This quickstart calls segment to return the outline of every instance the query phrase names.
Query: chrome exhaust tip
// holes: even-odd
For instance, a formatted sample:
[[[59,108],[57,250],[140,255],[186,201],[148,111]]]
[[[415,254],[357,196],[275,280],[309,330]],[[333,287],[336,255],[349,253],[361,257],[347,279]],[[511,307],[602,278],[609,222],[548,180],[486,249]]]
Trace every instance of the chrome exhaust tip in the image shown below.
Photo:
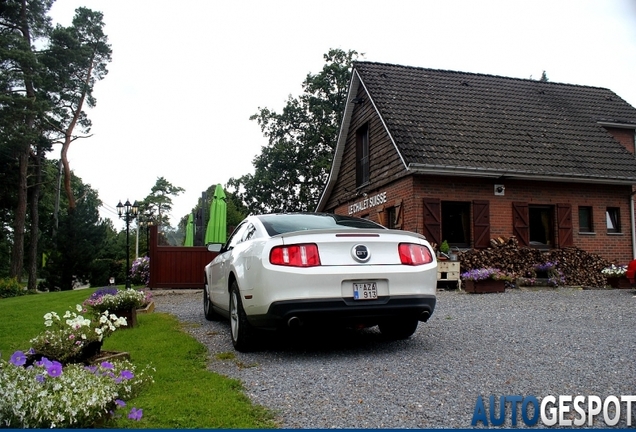
[[[298,328],[302,324],[301,319],[296,316],[292,316],[287,322],[287,326],[290,328]]]
[[[419,318],[419,321],[424,322],[426,322],[430,317],[431,316],[430,312],[426,311],[422,312]]]

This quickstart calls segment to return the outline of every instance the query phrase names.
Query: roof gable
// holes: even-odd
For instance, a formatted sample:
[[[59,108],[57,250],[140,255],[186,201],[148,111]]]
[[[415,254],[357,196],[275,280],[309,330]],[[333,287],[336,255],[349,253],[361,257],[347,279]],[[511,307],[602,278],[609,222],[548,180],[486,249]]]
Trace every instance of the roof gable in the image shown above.
[[[636,184],[636,158],[602,126],[636,129],[636,109],[610,90],[602,88],[461,72],[447,71],[369,62],[355,62],[349,90],[348,100],[328,182],[317,208],[323,209],[337,180],[354,105],[351,101],[362,85],[407,170],[416,173],[468,176],[521,178],[541,180],[618,184]]]

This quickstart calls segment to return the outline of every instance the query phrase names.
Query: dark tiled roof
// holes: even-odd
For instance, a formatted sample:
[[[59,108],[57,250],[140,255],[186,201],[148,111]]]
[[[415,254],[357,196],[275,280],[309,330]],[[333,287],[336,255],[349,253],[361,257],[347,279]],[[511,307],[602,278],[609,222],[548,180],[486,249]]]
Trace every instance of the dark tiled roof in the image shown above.
[[[636,109],[608,89],[504,77],[365,62],[355,62],[355,68],[407,164],[421,164],[433,168],[443,167],[460,170],[490,170],[535,176],[635,180],[636,176],[636,159],[601,126],[599,122],[636,125]]]

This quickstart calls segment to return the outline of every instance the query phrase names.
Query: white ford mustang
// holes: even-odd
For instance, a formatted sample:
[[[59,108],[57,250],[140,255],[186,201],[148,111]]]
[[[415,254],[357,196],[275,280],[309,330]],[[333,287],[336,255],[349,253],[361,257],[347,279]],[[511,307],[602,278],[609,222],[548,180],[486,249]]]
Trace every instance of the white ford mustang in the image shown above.
[[[434,311],[436,301],[437,265],[431,246],[422,235],[406,231],[390,230],[369,220],[331,214],[299,213],[248,216],[234,231],[225,245],[208,244],[209,251],[218,251],[219,255],[205,267],[204,314],[207,319],[229,318],[233,345],[238,351],[248,351],[254,347],[257,328],[271,329],[333,324],[361,328],[377,325],[383,334],[394,339],[409,338],[415,331],[419,321],[426,321]]]

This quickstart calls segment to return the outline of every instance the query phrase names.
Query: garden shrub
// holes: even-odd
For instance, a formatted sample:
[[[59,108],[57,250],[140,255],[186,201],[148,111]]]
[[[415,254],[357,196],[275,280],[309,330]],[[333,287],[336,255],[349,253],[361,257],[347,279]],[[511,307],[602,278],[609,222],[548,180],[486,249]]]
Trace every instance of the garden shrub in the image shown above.
[[[21,296],[27,294],[27,290],[18,282],[17,278],[0,278],[0,298],[5,298]]]

